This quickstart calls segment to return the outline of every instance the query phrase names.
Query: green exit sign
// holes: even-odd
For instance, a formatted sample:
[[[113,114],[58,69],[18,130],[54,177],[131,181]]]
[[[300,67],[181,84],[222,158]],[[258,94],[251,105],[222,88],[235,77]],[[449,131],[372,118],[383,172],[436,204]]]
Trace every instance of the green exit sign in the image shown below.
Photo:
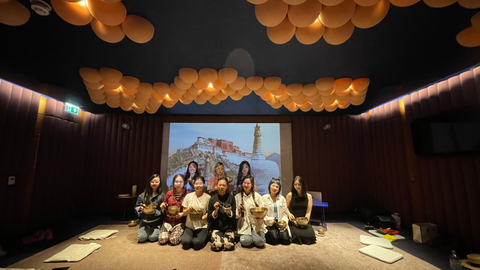
[[[65,107],[65,111],[73,114],[78,115],[80,110],[80,108],[71,104],[67,103],[66,103]]]

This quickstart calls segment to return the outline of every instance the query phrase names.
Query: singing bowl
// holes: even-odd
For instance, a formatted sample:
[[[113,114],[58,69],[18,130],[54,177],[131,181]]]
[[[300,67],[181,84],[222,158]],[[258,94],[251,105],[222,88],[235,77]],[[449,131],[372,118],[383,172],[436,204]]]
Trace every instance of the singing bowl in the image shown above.
[[[224,206],[223,204],[223,209],[224,211],[229,210],[231,210],[231,205],[229,204],[225,204]]]
[[[146,206],[143,211],[146,214],[151,214],[155,213],[155,211],[157,207],[157,205],[151,204],[147,206]]]
[[[480,265],[480,254],[470,254],[468,255],[467,256],[468,260],[472,263],[478,265]]]
[[[168,209],[168,213],[172,216],[174,216],[178,214],[180,209],[179,208],[178,206],[169,206]]]
[[[253,207],[255,208],[250,208],[250,213],[257,219],[262,219],[266,216],[268,209],[264,207]]]
[[[287,224],[284,220],[280,220],[278,223],[278,226],[280,230],[282,230],[286,228]]]
[[[302,227],[306,226],[308,223],[308,219],[305,217],[299,217],[295,219],[296,221],[297,226]]]
[[[197,210],[197,212],[193,211],[191,211],[189,215],[191,220],[195,221],[202,220],[202,218],[204,214],[204,210]]]

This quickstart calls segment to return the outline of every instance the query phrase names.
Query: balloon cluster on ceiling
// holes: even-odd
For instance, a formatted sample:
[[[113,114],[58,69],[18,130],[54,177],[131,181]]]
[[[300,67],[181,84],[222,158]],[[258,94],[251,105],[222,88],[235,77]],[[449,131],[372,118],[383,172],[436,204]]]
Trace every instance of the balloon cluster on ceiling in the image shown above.
[[[51,0],[51,5],[60,18],[69,23],[76,26],[82,26],[90,24],[96,35],[105,42],[114,43],[120,42],[126,36],[136,43],[145,43],[151,40],[154,34],[154,27],[147,19],[134,15],[127,15],[127,11],[121,0]],[[9,25],[16,26],[24,24],[28,21],[30,14],[29,10],[15,0],[0,0],[0,22]]]
[[[183,104],[189,104],[193,102],[204,105],[207,101],[215,105],[229,97],[233,100],[238,101],[253,92],[276,110],[282,106],[293,112],[299,109],[306,112],[312,109],[317,112],[324,110],[331,112],[338,108],[344,109],[352,105],[359,105],[364,103],[370,81],[368,78],[360,78],[353,80],[349,78],[342,78],[336,79],[328,77],[318,79],[315,83],[304,85],[295,83],[287,85],[283,84],[280,77],[270,77],[264,78],[257,76],[246,78],[239,76],[237,70],[230,68],[225,68],[218,70],[207,68],[197,70],[190,68],[182,68],[171,84],[159,82],[153,84],[145,83],[134,77],[123,75],[120,71],[110,68],[102,68],[98,70],[82,66],[79,71],[91,99],[96,104],[106,104],[113,108],[121,108],[126,111],[132,110],[139,114],[146,112],[152,114],[156,112],[162,104],[165,108],[171,108],[179,101]]]
[[[323,37],[328,44],[337,45],[344,43],[350,38],[354,31],[355,27],[363,29],[370,28],[381,22],[388,12],[390,4],[400,7],[411,6],[421,0],[246,0],[255,5],[255,14],[258,21],[267,28],[267,35],[272,42],[278,44],[285,44],[295,36],[300,43],[307,45],[315,43]],[[476,28],[472,21],[473,27],[467,28],[457,36],[457,40],[461,45],[469,47],[480,45],[480,28]],[[457,2],[463,7],[472,9],[480,7],[480,0],[423,0],[429,7],[439,8],[451,5]]]

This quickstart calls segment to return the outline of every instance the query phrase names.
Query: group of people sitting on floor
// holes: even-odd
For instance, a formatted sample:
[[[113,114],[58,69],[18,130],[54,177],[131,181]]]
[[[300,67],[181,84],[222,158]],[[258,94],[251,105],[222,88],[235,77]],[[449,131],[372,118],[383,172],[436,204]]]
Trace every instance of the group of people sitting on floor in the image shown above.
[[[302,244],[312,244],[316,242],[316,237],[310,222],[310,218],[312,206],[312,197],[307,192],[307,186],[302,177],[296,176],[292,184],[291,190],[285,198],[280,193],[282,185],[280,179],[272,178],[268,186],[268,193],[262,196],[256,191],[255,178],[251,175],[250,164],[244,160],[240,165],[238,176],[235,180],[231,181],[226,177],[223,164],[219,161],[214,168],[214,176],[207,181],[198,173],[198,164],[194,160],[188,165],[186,175],[178,174],[173,177],[173,187],[166,194],[162,192],[160,175],[154,174],[149,178],[144,191],[137,199],[135,210],[140,220],[140,226],[137,238],[139,243],[148,241],[174,245],[181,243],[184,249],[192,248],[196,250],[203,249],[210,239],[211,249],[217,251],[235,249],[235,237],[239,235],[239,240],[242,246],[246,247],[253,246],[262,247],[267,243],[273,245],[282,244],[287,246],[291,243]],[[264,207],[268,209],[264,218],[259,218],[249,210],[256,207]],[[297,217],[305,217],[309,224],[301,226],[297,223]]]

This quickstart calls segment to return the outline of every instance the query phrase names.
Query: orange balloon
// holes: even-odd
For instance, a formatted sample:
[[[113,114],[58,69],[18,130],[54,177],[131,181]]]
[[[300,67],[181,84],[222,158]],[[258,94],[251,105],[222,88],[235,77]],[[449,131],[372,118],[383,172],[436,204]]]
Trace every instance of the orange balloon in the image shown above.
[[[478,12],[473,16],[472,16],[471,20],[472,26],[480,30],[480,12]]]
[[[262,4],[268,1],[269,0],[246,0],[249,2],[256,5]]]
[[[370,81],[370,79],[366,78],[359,78],[354,80],[353,80],[351,84],[352,90],[359,91],[363,91],[367,89],[369,85]]]
[[[128,89],[124,87],[122,87],[122,92],[126,94],[127,95],[134,95],[139,91],[136,89]]]
[[[291,95],[292,100],[296,102],[297,103],[302,103],[307,102],[307,101],[304,94],[301,91],[298,95],[292,96]]]
[[[353,33],[355,27],[354,26],[351,22],[352,21],[348,21],[346,24],[340,27],[336,28],[329,28],[327,27],[323,36],[326,42],[332,45],[338,45],[343,43],[349,39]]]
[[[281,78],[277,77],[266,77],[264,81],[264,85],[266,89],[271,91],[277,89],[281,84]]]
[[[433,8],[440,8],[449,6],[458,1],[456,0],[423,0],[425,4]]]
[[[459,44],[465,47],[475,47],[480,46],[480,30],[472,26],[462,30],[458,35],[457,33],[456,39]]]
[[[121,26],[120,25],[114,26],[110,26],[106,25],[99,21],[95,19],[91,20],[91,25],[92,29],[97,36],[104,41],[110,43],[117,43],[121,41],[125,37],[125,33],[123,31]]]
[[[310,104],[309,103],[305,103],[307,104],[297,105],[301,111],[302,110],[303,112],[307,112],[311,110],[312,108]]]
[[[316,20],[314,23],[307,27],[303,28],[297,28],[295,34],[296,37],[299,42],[305,45],[309,45],[317,42],[323,35],[325,31],[325,27],[321,22],[320,20]]]
[[[318,90],[315,84],[308,84],[303,87],[303,94],[306,96],[313,96],[317,94],[318,92]]]
[[[179,98],[185,94],[187,90],[183,90],[178,88],[179,87],[176,87],[175,83],[171,83],[170,86],[170,90],[172,91],[168,93],[171,93],[172,92],[176,94]]]
[[[193,100],[199,95],[193,95],[187,90],[188,91],[184,93],[183,98],[186,99],[194,101]]]
[[[152,92],[154,91],[153,86],[151,84],[143,82],[141,82],[138,87],[137,90],[138,90],[137,95],[148,95],[150,97]]]
[[[338,91],[344,91],[348,89],[352,83],[352,79],[350,78],[342,78],[335,80],[334,85],[335,90]]]
[[[291,39],[295,33],[296,27],[292,24],[288,18],[285,18],[280,24],[274,27],[268,27],[267,30],[267,34],[269,38],[273,43],[278,44],[282,44],[286,43],[291,40]]]
[[[290,95],[285,91],[282,95],[278,96],[276,96],[277,99],[283,102],[284,101],[290,98]]]
[[[220,103],[222,101],[218,99],[214,96],[212,97],[208,100],[211,104],[216,105]]]
[[[282,0],[286,3],[292,6],[294,5],[298,5],[303,3],[307,0]]]
[[[318,90],[317,88],[317,93],[311,96],[306,95],[306,99],[311,102],[318,101],[316,100],[320,99],[320,93],[319,95]],[[304,92],[305,94],[305,91]]]
[[[324,25],[329,28],[337,28],[342,26],[346,24],[350,20],[354,13],[356,8],[356,3],[352,0],[346,0],[341,3],[337,5],[333,6],[324,6],[320,14],[320,17],[323,24]]]
[[[80,26],[87,25],[92,21],[93,17],[85,4],[62,0],[51,0],[52,7],[58,15],[60,17],[65,21],[73,25]]]
[[[364,28],[369,28],[374,26],[384,19],[388,12],[390,5],[389,0],[382,0],[375,5],[366,7],[362,6],[357,6],[354,14],[351,19],[351,21],[356,27],[366,29]]]
[[[324,105],[322,104],[323,105],[316,106],[312,106],[312,109],[316,112],[320,112],[324,110]]]
[[[121,86],[120,82],[107,82],[103,80],[102,79],[101,83],[104,84],[104,89],[106,90],[117,89],[121,87]]]
[[[407,7],[415,4],[419,2],[421,0],[390,0],[390,3],[395,6],[400,7]]]
[[[168,84],[161,82],[156,82],[158,83],[154,83],[153,87],[154,91],[155,91],[160,95],[167,95],[170,91],[170,86]]]
[[[331,77],[326,77],[318,79],[315,83],[316,86],[319,91],[328,91],[333,88],[334,83],[335,79]]]
[[[175,86],[182,90],[187,90],[193,85],[190,83],[188,83],[182,80],[179,76],[175,76],[174,81]]]
[[[218,75],[221,81],[227,84],[233,83],[237,78],[238,74],[237,70],[236,70],[232,68],[223,68],[218,71]]]
[[[308,27],[317,20],[319,15],[322,10],[322,4],[317,0],[308,0],[303,3],[298,5],[290,6],[288,10],[288,18],[293,25],[297,27]]]
[[[83,67],[79,69],[79,71],[80,75],[84,81],[87,81],[91,83],[99,83],[102,79],[102,77],[100,75],[98,70],[92,68],[84,67]]]
[[[128,38],[137,43],[143,44],[149,41],[153,38],[154,32],[154,26],[146,19],[139,16],[133,15],[127,15],[125,19],[122,24],[122,28]]]
[[[119,83],[123,84],[121,85],[128,89],[136,89],[138,86],[140,82],[139,79],[136,78],[131,76],[123,76]]]
[[[213,88],[218,89],[216,90],[221,90],[225,88],[228,85],[219,78],[214,82],[212,84]]]
[[[228,85],[234,90],[238,90],[242,89],[245,85],[245,81],[246,81],[244,77],[238,76],[237,76],[236,80]]]
[[[272,94],[276,95],[274,96],[279,96],[285,93],[286,93],[286,85],[284,84],[280,84],[280,86],[276,89],[275,90],[271,90]]]
[[[332,95],[335,91],[336,90],[332,87],[330,90],[326,91],[320,91],[319,89],[319,93],[322,97]]]
[[[458,0],[459,5],[465,8],[469,9],[473,9],[480,8],[480,1],[476,0]]]
[[[207,101],[207,99],[204,99],[199,96],[197,96],[194,100],[197,104],[202,105],[206,103]]]
[[[205,91],[203,92],[198,96],[201,97],[203,99],[208,100],[213,96],[211,95],[210,95],[206,92]]]
[[[272,95],[269,91],[263,95],[260,96],[261,99],[265,101],[268,101],[272,99],[273,97],[274,99],[273,93]]]
[[[226,99],[228,96],[229,95],[226,95],[223,91],[219,91],[215,96],[215,98],[216,98],[222,101]]]
[[[238,90],[238,94],[239,93],[244,96],[247,96],[251,94],[252,90],[246,86],[245,85],[242,89]]]
[[[197,89],[202,90],[206,89],[209,85],[208,83],[204,81],[199,77],[193,84],[193,86]]]
[[[226,95],[230,95],[234,94],[236,90],[234,90],[234,89],[230,87],[230,85],[226,87],[226,88],[222,90]]]
[[[128,95],[123,92],[121,94],[121,99],[124,100],[133,101],[135,99],[135,95]],[[155,94],[157,93],[155,92],[154,92]]]
[[[183,81],[187,83],[194,83],[198,78],[198,71],[192,68],[181,68],[179,71],[179,76],[182,80]]]
[[[271,104],[271,106],[275,109],[279,109],[283,104],[281,102],[277,100],[275,103]]]
[[[334,6],[339,4],[343,2],[345,0],[319,0],[319,2],[323,4],[325,6]]]
[[[126,17],[126,9],[122,2],[112,3],[106,3],[100,0],[85,0],[87,7],[94,18],[106,25],[112,26],[116,26],[122,24]]]
[[[97,83],[91,83],[87,81],[83,81],[86,87],[91,89],[98,90],[103,88],[104,86],[103,84],[99,82]]]
[[[201,90],[197,89],[193,86],[191,87],[186,91],[190,92],[188,93],[195,97],[202,93],[203,90]]]
[[[366,96],[366,91],[356,92],[358,91],[351,90],[350,93],[351,96],[350,99],[360,99]]]
[[[236,91],[236,92],[231,95],[230,96],[231,99],[237,101],[241,100],[243,97],[241,94]]]
[[[187,105],[193,102],[193,98],[192,100],[184,98],[185,97],[180,98],[179,101],[183,104]]]
[[[218,74],[216,70],[211,68],[201,68],[199,72],[199,80],[200,78],[203,82],[210,83],[211,83],[217,80],[218,76]],[[201,88],[196,87],[199,89]]]
[[[294,104],[294,101],[290,98],[292,97],[288,97],[287,99],[281,101],[284,106],[285,104],[285,106],[292,103],[293,102]]]
[[[119,83],[123,76],[123,75],[120,71],[116,70],[117,69],[102,67],[99,71],[100,76],[101,76],[103,81],[107,83]]]
[[[29,20],[30,16],[30,11],[25,6],[14,0],[11,0],[5,3],[0,3],[0,23],[2,23],[11,26],[19,26],[25,24]]]
[[[286,89],[287,93],[291,96],[295,96],[300,94],[302,92],[303,88],[303,86],[301,84],[295,83],[287,86]]]
[[[352,88],[347,88],[347,89],[342,91],[336,90],[335,89],[335,93],[338,97],[339,98],[344,97],[342,96],[346,96],[350,93],[351,89]]]
[[[263,85],[263,78],[262,78],[258,76],[251,76],[253,77],[249,77],[246,81],[246,86],[252,90],[255,90],[253,91],[260,89]]]
[[[210,83],[209,86],[203,91],[210,96],[214,96],[215,95],[221,90],[223,89],[217,89],[212,86],[214,85],[210,86]]]
[[[289,9],[289,5],[282,0],[270,0],[266,2],[255,6],[255,14],[258,21],[263,25],[267,27],[273,27],[279,25],[285,18]]]
[[[256,95],[261,96],[265,95],[268,91],[269,92],[266,88],[262,86],[262,87],[254,91]]]
[[[380,2],[382,0],[354,0],[357,5],[366,7],[375,5],[376,4]]]

